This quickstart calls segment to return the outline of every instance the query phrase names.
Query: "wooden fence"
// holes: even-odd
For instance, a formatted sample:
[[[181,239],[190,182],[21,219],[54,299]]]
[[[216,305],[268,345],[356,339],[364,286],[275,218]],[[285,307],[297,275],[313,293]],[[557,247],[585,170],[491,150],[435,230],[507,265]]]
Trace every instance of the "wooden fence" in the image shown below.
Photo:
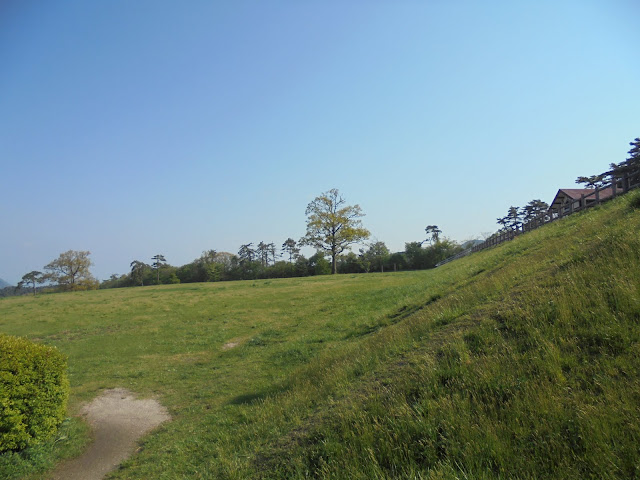
[[[581,198],[570,201],[556,208],[552,207],[547,211],[511,230],[501,231],[496,233],[484,241],[436,264],[437,267],[484,249],[489,248],[513,239],[519,235],[538,228],[546,224],[605,202],[640,186],[640,169],[630,174],[626,173],[601,187],[595,187],[591,193],[582,194]]]

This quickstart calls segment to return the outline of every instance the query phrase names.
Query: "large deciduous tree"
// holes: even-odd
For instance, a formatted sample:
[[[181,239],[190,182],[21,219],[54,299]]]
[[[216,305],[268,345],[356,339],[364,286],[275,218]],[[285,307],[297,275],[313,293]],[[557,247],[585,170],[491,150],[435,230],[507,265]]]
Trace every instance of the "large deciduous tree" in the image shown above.
[[[307,245],[324,251],[331,255],[332,261],[332,274],[337,273],[336,258],[351,245],[367,239],[371,233],[363,227],[360,218],[364,216],[359,205],[349,206],[336,188],[317,196],[307,207],[305,213],[307,217],[307,228],[305,236],[300,240],[300,245]]]
[[[76,251],[70,250],[63,253],[55,260],[44,267],[47,272],[46,279],[57,283],[59,287],[65,290],[79,290],[94,289],[98,287],[98,282],[92,275],[89,270],[92,263],[89,257],[90,251]]]

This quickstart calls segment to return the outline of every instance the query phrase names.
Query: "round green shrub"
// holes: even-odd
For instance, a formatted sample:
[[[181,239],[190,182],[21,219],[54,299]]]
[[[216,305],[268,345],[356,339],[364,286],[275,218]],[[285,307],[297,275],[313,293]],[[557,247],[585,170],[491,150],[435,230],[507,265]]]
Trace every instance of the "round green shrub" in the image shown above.
[[[0,452],[11,450],[20,450],[32,445],[39,443],[54,434],[65,417],[69,388],[66,357],[55,348],[33,343],[26,339],[0,334]]]

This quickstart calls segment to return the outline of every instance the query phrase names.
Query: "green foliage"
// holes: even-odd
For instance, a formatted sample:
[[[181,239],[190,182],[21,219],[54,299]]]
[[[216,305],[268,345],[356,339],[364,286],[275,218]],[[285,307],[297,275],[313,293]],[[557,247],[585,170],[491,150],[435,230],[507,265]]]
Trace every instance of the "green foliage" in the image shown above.
[[[91,252],[87,251],[78,251],[70,250],[59,255],[57,259],[47,264],[44,268],[47,272],[45,278],[57,284],[59,289],[65,291],[77,291],[98,289],[99,283],[91,274],[89,269],[92,263],[89,257]]]
[[[23,338],[0,334],[0,419],[0,452],[10,450],[19,450],[39,443],[53,435],[65,416],[69,387],[66,371],[67,365],[65,356],[54,348],[33,343]]]
[[[138,284],[144,287],[145,274],[150,270],[150,266],[143,262],[137,260],[133,260],[130,265],[131,269],[131,279],[136,285]]]
[[[125,274],[125,275],[112,274],[109,279],[103,280],[100,284],[100,289],[115,288],[121,288],[131,286],[133,286],[132,280],[130,276]]]
[[[604,173],[599,175],[592,175],[588,177],[582,176],[578,177],[575,182],[578,184],[584,184],[588,188],[602,188],[606,182],[605,181],[605,177]]]
[[[404,270],[408,268],[407,258],[405,252],[396,252],[391,254],[388,261],[389,269],[394,271],[399,270]]]
[[[550,206],[545,202],[539,199],[535,199],[531,201],[521,209],[521,215],[523,223],[527,223],[546,214]]]
[[[370,232],[362,226],[360,218],[364,216],[359,205],[349,206],[336,188],[317,196],[307,207],[305,213],[308,217],[305,236],[300,240],[300,245],[307,245],[323,251],[330,255],[332,259],[332,273],[337,273],[337,257],[353,244],[365,240],[369,237]]]
[[[370,244],[367,249],[361,249],[360,256],[366,272],[373,271],[383,271],[385,264],[389,261],[390,252],[383,241],[377,241]]]
[[[407,268],[414,269],[427,269],[434,268],[437,263],[458,253],[462,248],[456,243],[446,238],[424,248],[421,242],[410,242],[405,244],[405,256],[407,264]]]
[[[602,175],[610,175],[615,178],[620,178],[625,174],[633,174],[636,178],[640,173],[637,171],[640,170],[640,138],[636,138],[628,144],[632,147],[628,152],[629,156],[626,160],[617,164],[613,163],[610,165],[611,171]]]
[[[294,259],[298,256],[300,252],[300,248],[297,247],[297,243],[293,238],[289,238],[281,245],[281,251],[285,253],[289,258],[289,262],[292,263]]]
[[[522,224],[522,213],[516,206],[511,206],[508,211],[506,216],[501,218],[497,218],[497,222],[501,227],[501,231],[515,231],[519,230]]]
[[[160,278],[160,271],[163,267],[167,266],[166,259],[162,254],[157,254],[151,258],[154,262],[151,264],[152,268],[156,271],[156,284],[160,284],[161,283]]]
[[[46,280],[41,271],[31,271],[23,276],[21,280],[17,286],[18,289],[22,288],[26,286],[28,287],[30,286],[35,296],[36,294],[37,285],[45,282]]]
[[[287,278],[295,276],[295,266],[291,263],[284,261],[279,261],[265,270],[265,276],[268,278]]]
[[[318,252],[308,259],[308,268],[311,275],[326,275],[332,273],[332,269],[331,265],[327,260],[322,252]]]
[[[338,272],[343,274],[348,273],[360,273],[364,272],[369,268],[364,268],[367,267],[371,268],[369,263],[364,265],[362,257],[357,255],[351,251],[346,254],[340,255],[337,261],[337,266]]]
[[[440,235],[442,232],[437,225],[428,225],[425,229],[425,233],[427,234],[427,238],[425,241],[432,243],[436,243],[439,241]]]
[[[81,454],[86,446],[90,441],[90,430],[88,425],[77,417],[65,419],[55,435],[39,444],[17,451],[6,451],[0,455],[0,477],[4,480],[20,480],[42,478],[40,474],[52,469],[58,461],[75,457]]]

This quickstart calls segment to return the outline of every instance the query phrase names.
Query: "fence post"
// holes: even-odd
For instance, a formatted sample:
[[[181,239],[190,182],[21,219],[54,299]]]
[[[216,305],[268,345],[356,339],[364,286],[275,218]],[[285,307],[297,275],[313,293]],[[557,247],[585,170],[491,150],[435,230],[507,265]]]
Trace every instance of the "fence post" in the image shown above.
[[[599,189],[596,185],[595,192],[596,205],[599,205],[600,203]]]
[[[627,193],[626,192],[629,190],[629,178],[628,173],[625,173],[623,176],[623,185],[622,183],[623,188],[623,192]]]
[[[584,209],[586,207],[585,200],[585,195],[583,194],[581,194],[580,207],[582,209]]]

